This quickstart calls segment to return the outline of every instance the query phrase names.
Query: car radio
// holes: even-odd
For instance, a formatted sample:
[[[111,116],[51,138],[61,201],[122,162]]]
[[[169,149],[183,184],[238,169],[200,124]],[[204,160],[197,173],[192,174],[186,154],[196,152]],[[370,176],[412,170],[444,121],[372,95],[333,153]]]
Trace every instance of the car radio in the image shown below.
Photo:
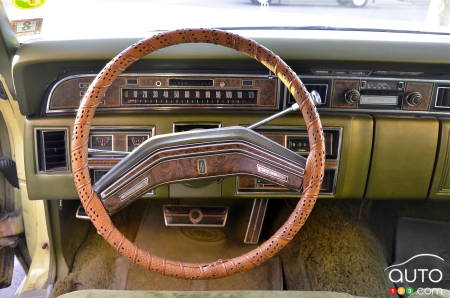
[[[394,106],[398,106],[401,99],[404,93],[405,83],[404,81],[395,81],[373,80],[362,80],[360,86],[360,97],[359,101],[360,105]]]
[[[427,82],[420,82],[389,79],[338,79],[333,81],[332,103],[332,107],[339,108],[381,109],[406,110],[427,110],[430,104],[432,88],[432,84]]]

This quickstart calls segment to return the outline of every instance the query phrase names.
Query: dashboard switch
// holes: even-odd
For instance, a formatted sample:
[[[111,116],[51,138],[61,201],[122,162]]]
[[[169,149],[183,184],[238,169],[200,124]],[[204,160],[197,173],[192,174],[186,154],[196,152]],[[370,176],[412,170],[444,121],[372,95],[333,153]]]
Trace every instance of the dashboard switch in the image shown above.
[[[360,95],[361,96],[359,91],[355,89],[351,89],[346,91],[344,97],[345,95],[345,102],[349,104],[353,104],[357,103],[360,99]]]
[[[415,92],[411,92],[407,94],[406,95],[406,102],[409,106],[414,107],[420,105],[422,102],[422,95],[420,92],[414,91]]]

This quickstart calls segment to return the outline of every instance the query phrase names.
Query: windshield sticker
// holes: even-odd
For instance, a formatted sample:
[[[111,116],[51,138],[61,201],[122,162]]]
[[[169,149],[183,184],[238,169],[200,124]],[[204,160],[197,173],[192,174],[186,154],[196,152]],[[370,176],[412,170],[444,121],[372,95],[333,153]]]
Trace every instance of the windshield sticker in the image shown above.
[[[11,25],[14,32],[18,35],[27,35],[40,34],[42,26],[43,20],[42,18],[35,18],[37,19],[33,19],[15,20],[11,21]]]
[[[12,2],[15,7],[21,9],[32,9],[37,8],[43,5],[46,1],[47,0],[13,0]]]

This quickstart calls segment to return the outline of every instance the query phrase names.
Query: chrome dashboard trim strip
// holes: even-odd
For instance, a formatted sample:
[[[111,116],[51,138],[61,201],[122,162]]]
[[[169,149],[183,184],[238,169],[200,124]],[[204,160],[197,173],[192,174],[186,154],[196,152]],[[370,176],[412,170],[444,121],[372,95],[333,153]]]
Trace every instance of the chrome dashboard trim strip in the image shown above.
[[[310,75],[299,75],[300,79],[304,78],[307,79],[338,79],[359,80],[374,80],[378,81],[382,80],[391,81],[420,82],[439,83],[450,83],[450,80],[441,80],[429,79],[407,78],[381,77],[371,77],[349,76],[322,76],[316,75],[318,76]]]
[[[91,166],[90,165],[89,170],[98,171],[107,171],[111,169],[113,167],[111,166]],[[155,195],[155,188],[148,191],[148,192],[142,195],[143,198],[146,198],[151,197]]]
[[[253,199],[252,207],[244,239],[244,244],[257,244],[259,241],[261,232],[265,217],[269,199],[267,198],[263,198],[261,199]]]

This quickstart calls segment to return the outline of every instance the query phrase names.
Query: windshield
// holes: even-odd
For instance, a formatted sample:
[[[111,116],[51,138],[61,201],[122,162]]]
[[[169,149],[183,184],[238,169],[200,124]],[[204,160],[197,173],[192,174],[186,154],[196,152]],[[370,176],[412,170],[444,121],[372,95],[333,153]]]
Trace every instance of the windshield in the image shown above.
[[[427,32],[450,33],[450,0],[190,0],[186,1],[176,0],[49,0],[2,0],[14,29],[21,40],[36,37],[64,39],[135,36],[145,36],[152,31],[200,27],[234,29],[342,29]],[[42,6],[32,9],[18,8],[17,2],[28,2],[45,2]]]

